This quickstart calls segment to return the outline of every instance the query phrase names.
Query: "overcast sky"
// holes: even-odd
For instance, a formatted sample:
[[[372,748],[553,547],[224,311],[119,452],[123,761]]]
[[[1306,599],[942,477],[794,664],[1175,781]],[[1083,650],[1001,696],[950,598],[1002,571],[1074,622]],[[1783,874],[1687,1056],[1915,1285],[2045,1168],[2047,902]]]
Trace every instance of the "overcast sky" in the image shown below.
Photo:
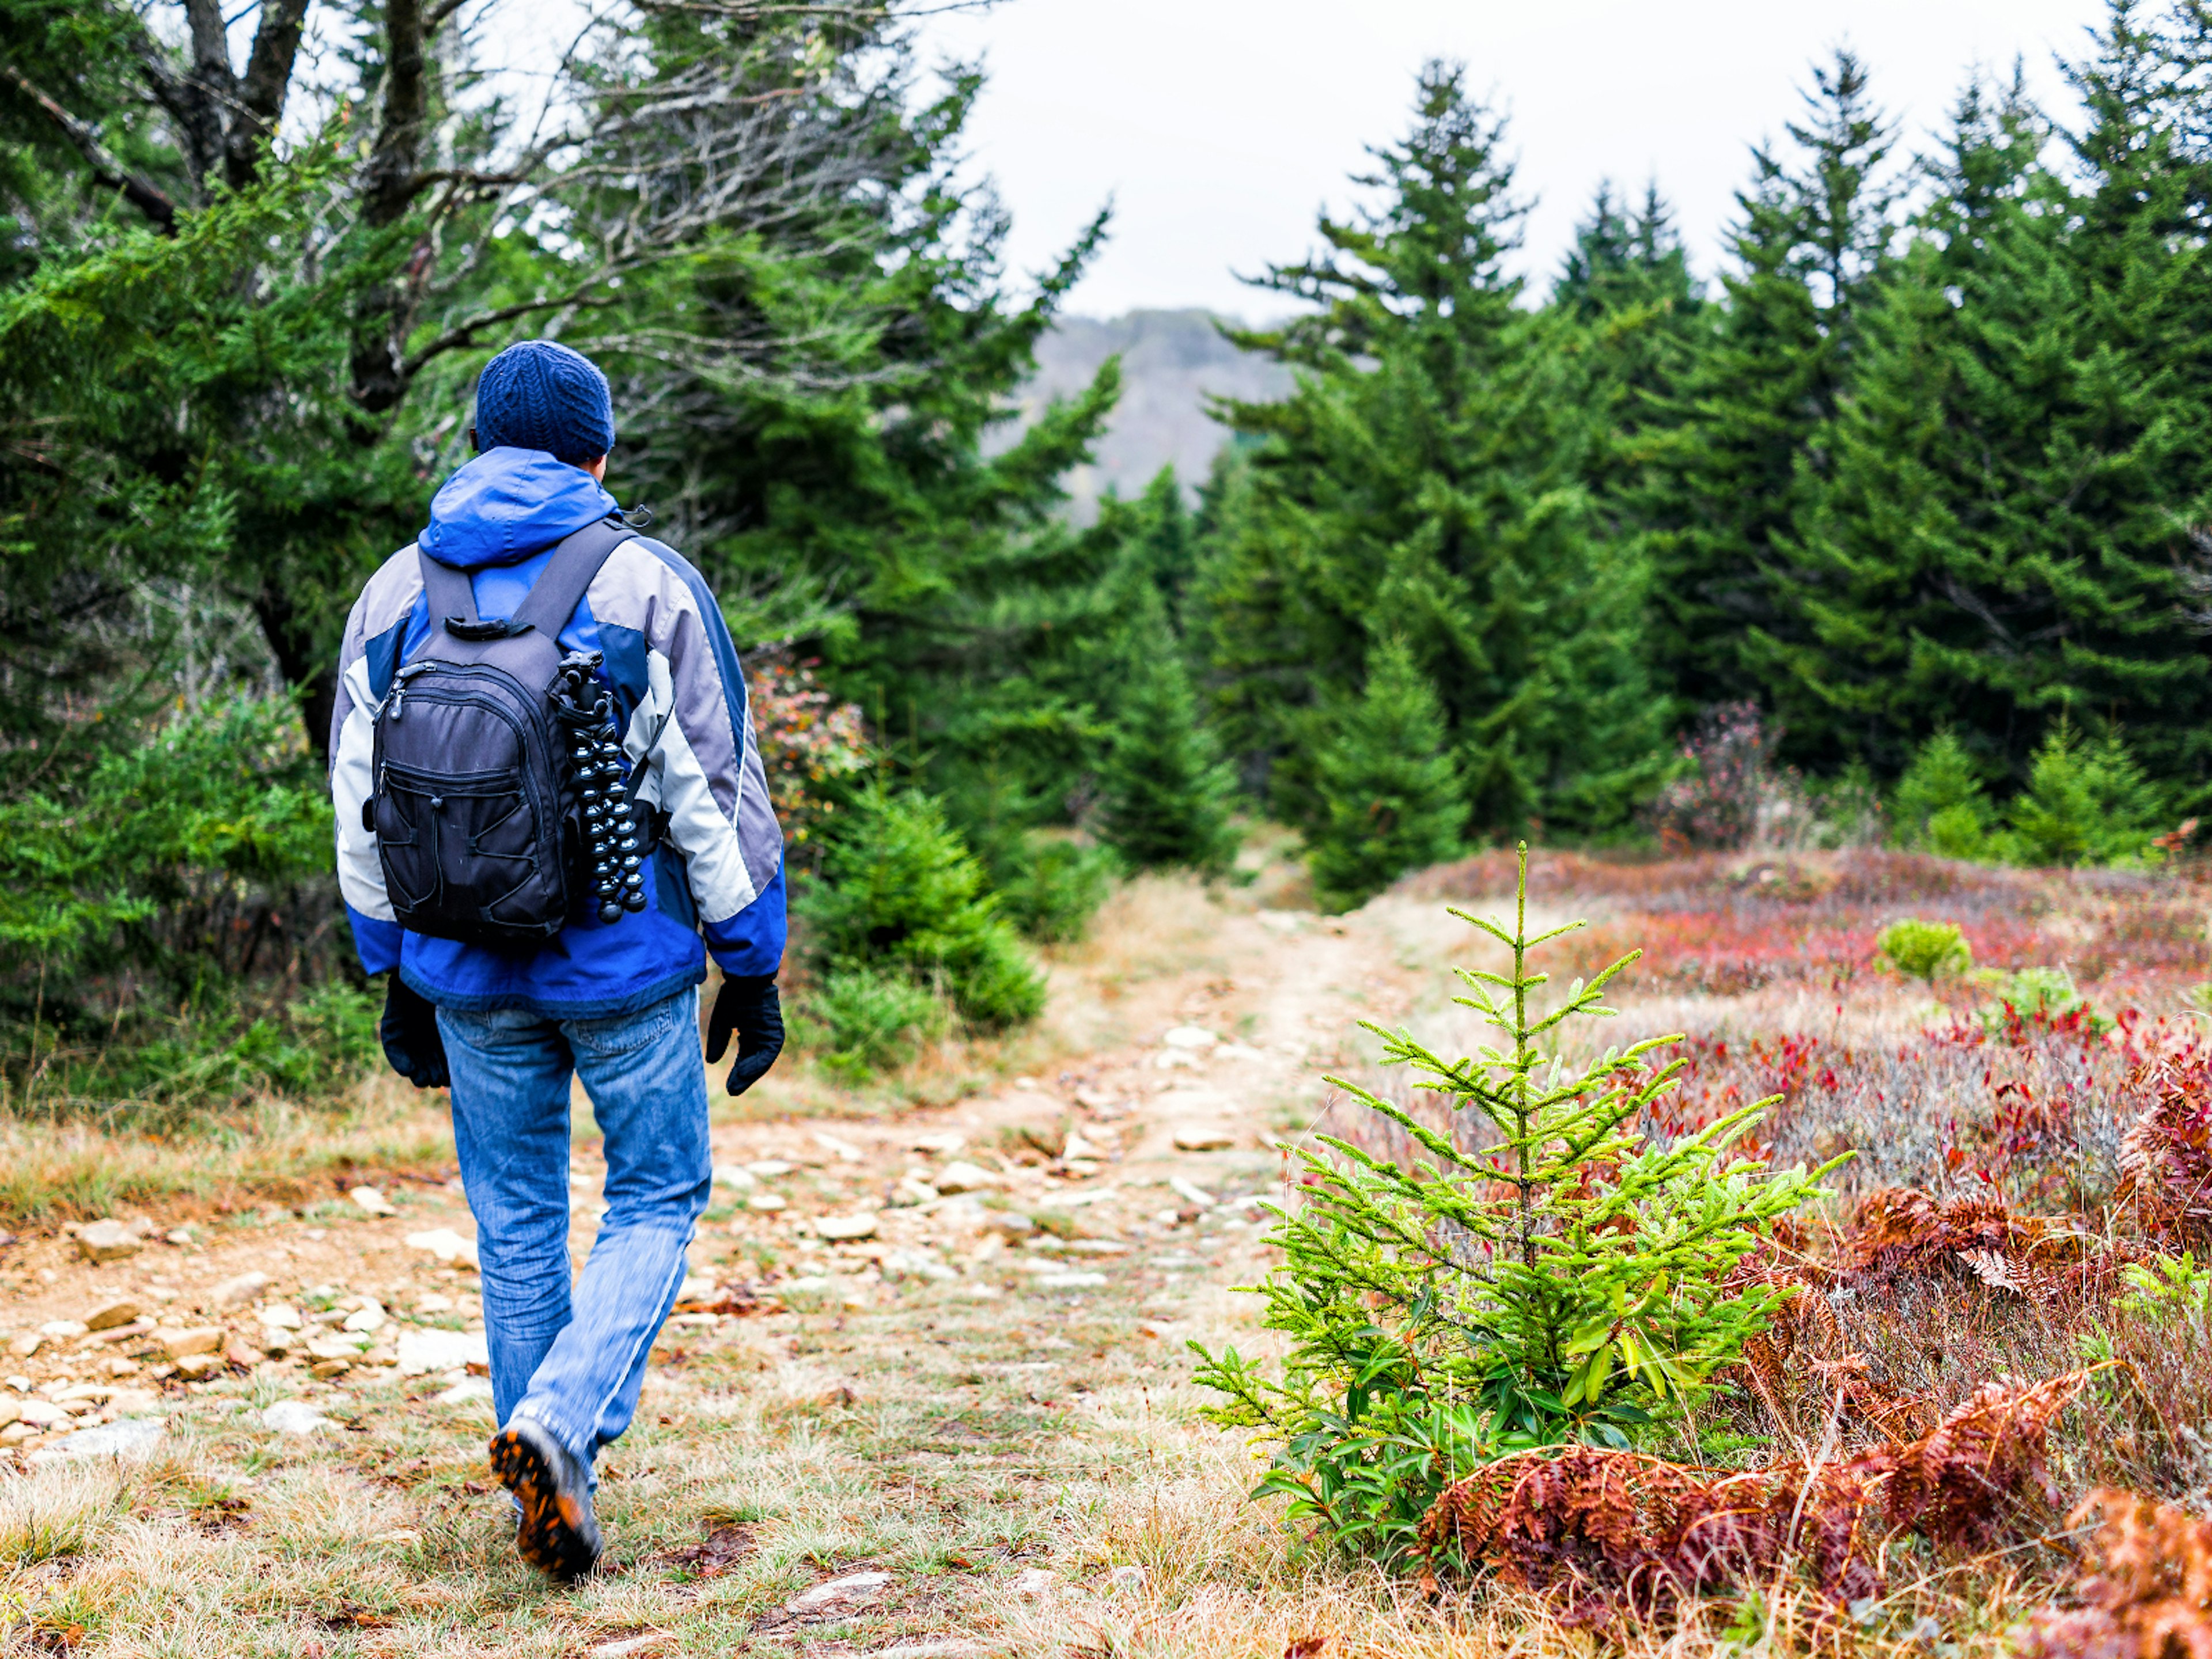
[[[1710,275],[1748,162],[1747,147],[1793,119],[1811,61],[1847,44],[1869,64],[1879,100],[1902,119],[1907,144],[1920,148],[1974,64],[2007,73],[2018,55],[2039,96],[2063,101],[2054,55],[2077,56],[2103,7],[2094,0],[1843,0],[1826,5],[1739,0],[1005,0],[989,12],[932,18],[923,37],[938,53],[982,58],[991,79],[969,131],[975,166],[995,177],[1015,220],[1010,252],[1016,270],[1045,268],[1103,202],[1115,204],[1112,240],[1073,297],[1074,312],[1107,317],[1133,308],[1198,306],[1258,316],[1279,307],[1234,278],[1305,252],[1318,207],[1345,208],[1365,145],[1389,140],[1407,126],[1417,66],[1428,56],[1455,57],[1508,112],[1523,193],[1538,197],[1523,263],[1548,276],[1601,178],[1638,189],[1652,176],[1674,204],[1698,269]]]

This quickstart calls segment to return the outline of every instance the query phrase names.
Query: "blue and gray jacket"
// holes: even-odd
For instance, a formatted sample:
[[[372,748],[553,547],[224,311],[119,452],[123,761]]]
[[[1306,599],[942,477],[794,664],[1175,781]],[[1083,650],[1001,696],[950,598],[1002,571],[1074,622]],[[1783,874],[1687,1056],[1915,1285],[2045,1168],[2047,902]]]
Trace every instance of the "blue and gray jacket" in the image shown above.
[[[646,911],[609,925],[580,913],[547,945],[520,953],[406,933],[393,918],[374,836],[362,827],[361,805],[371,793],[374,714],[397,670],[426,641],[431,626],[416,544],[400,550],[372,577],[352,611],[343,638],[331,745],[338,875],[358,953],[368,974],[393,970],[430,1002],[462,1011],[512,1007],[556,1018],[604,1016],[640,1010],[705,978],[704,945],[727,975],[775,973],[787,935],[781,834],[768,794],[736,651],[714,599],[699,573],[672,549],[641,536],[622,544],[605,562],[558,637],[562,648],[601,651],[630,760],[646,762],[638,796],[665,817]],[[560,539],[614,511],[615,501],[589,474],[537,451],[502,447],[474,458],[438,490],[419,545],[441,562],[470,571],[479,615],[501,618],[514,612]]]

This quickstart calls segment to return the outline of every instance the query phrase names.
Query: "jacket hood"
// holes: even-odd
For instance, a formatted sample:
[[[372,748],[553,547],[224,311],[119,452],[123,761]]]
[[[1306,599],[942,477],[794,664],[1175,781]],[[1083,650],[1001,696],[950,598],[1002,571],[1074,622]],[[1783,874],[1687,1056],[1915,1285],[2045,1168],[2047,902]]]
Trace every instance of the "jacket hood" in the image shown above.
[[[419,547],[443,563],[466,569],[520,562],[617,509],[616,499],[589,474],[542,451],[501,447],[477,455],[451,477],[433,497],[428,524],[418,538]]]

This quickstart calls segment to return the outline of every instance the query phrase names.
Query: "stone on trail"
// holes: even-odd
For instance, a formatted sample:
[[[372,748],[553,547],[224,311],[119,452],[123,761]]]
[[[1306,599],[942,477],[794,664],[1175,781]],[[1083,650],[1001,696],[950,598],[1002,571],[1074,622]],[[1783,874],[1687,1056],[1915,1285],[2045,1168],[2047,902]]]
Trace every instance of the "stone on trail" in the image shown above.
[[[67,1421],[70,1414],[63,1407],[50,1401],[33,1398],[15,1402],[17,1420],[37,1428],[48,1428]]]
[[[219,1282],[210,1291],[204,1304],[206,1312],[222,1313],[244,1305],[256,1297],[270,1282],[268,1274],[258,1272],[252,1272]]]
[[[470,1376],[432,1397],[439,1403],[455,1404],[491,1401],[494,1397],[494,1389],[489,1379]]]
[[[791,1174],[796,1167],[793,1163],[781,1159],[769,1158],[749,1161],[744,1167],[749,1174],[757,1178],[766,1179],[777,1177]]]
[[[218,1352],[205,1352],[191,1355],[175,1362],[177,1372],[189,1379],[203,1378],[222,1368],[227,1363],[223,1355]]]
[[[90,1224],[79,1230],[76,1238],[79,1252],[87,1260],[96,1264],[115,1261],[136,1255],[143,1248],[143,1242],[137,1231],[117,1219],[102,1219]]]
[[[259,1320],[264,1328],[295,1332],[304,1328],[303,1316],[290,1304],[275,1304],[264,1307],[260,1310]]]
[[[473,1239],[465,1238],[450,1229],[442,1228],[407,1235],[404,1242],[409,1248],[428,1252],[443,1265],[459,1263],[473,1269],[480,1266],[477,1243]]]
[[[714,1184],[727,1187],[733,1190],[743,1191],[753,1188],[757,1183],[757,1177],[741,1165],[731,1164],[717,1164],[712,1168],[712,1180]]]
[[[967,1138],[963,1134],[951,1132],[934,1132],[914,1136],[908,1143],[909,1150],[940,1157],[949,1158],[963,1149],[967,1144]]]
[[[760,1212],[772,1212],[781,1211],[787,1206],[788,1201],[782,1194],[770,1191],[756,1191],[748,1197],[746,1204],[747,1210]]]
[[[277,1432],[297,1436],[307,1436],[331,1425],[331,1421],[304,1400],[291,1399],[276,1402],[261,1413],[261,1421],[266,1428]]]
[[[88,1329],[82,1322],[74,1321],[50,1321],[40,1327],[40,1335],[57,1340],[64,1340],[86,1334]]]
[[[860,1148],[850,1142],[824,1133],[816,1132],[812,1136],[813,1141],[818,1146],[830,1152],[839,1162],[859,1162],[863,1160],[864,1155]]]
[[[82,1322],[88,1332],[99,1332],[129,1324],[139,1318],[141,1310],[136,1302],[126,1298],[112,1300],[94,1306],[83,1316]]]
[[[373,1334],[382,1329],[387,1322],[387,1316],[381,1304],[373,1297],[364,1299],[364,1306],[352,1313],[343,1322],[341,1328],[347,1332],[360,1334]]]
[[[999,1177],[975,1164],[963,1160],[953,1160],[930,1178],[930,1182],[940,1194],[953,1194],[993,1188],[999,1184]]]
[[[164,1431],[159,1418],[137,1417],[78,1431],[56,1444],[29,1453],[27,1461],[33,1464],[102,1457],[142,1459],[149,1456]]]
[[[211,1326],[183,1329],[166,1328],[158,1329],[154,1335],[171,1359],[180,1359],[193,1355],[214,1352],[222,1346],[225,1334],[221,1328]]]
[[[787,1602],[787,1610],[800,1613],[816,1611],[833,1606],[848,1605],[873,1597],[892,1581],[890,1573],[881,1571],[863,1571],[848,1574],[825,1582],[801,1593]]]
[[[19,1333],[11,1338],[8,1345],[8,1352],[11,1357],[27,1358],[35,1356],[46,1340],[41,1333],[33,1331]]]
[[[456,1370],[472,1364],[487,1367],[489,1362],[485,1334],[423,1329],[403,1332],[398,1344],[398,1367],[404,1376]]]
[[[1172,1133],[1173,1144],[1179,1150],[1188,1152],[1202,1152],[1230,1149],[1237,1144],[1234,1130],[1217,1125],[1184,1124],[1176,1127]]]
[[[1164,1036],[1163,1042],[1170,1048],[1190,1050],[1211,1048],[1221,1041],[1216,1034],[1204,1028],[1191,1024],[1184,1024],[1170,1029]]]
[[[1214,1196],[1183,1177],[1170,1177],[1169,1184],[1173,1191],[1191,1204],[1201,1209],[1212,1208],[1218,1201]]]
[[[1106,1275],[1094,1272],[1082,1272],[1054,1271],[1038,1273],[1031,1281],[1036,1287],[1042,1289],[1075,1289],[1103,1287],[1108,1282]]]
[[[348,1196],[355,1205],[371,1217],[394,1217],[399,1212],[382,1192],[374,1187],[360,1186],[350,1190]]]
[[[847,1216],[828,1216],[818,1218],[813,1224],[817,1236],[829,1242],[852,1242],[872,1237],[878,1231],[878,1218],[875,1212],[864,1212]]]

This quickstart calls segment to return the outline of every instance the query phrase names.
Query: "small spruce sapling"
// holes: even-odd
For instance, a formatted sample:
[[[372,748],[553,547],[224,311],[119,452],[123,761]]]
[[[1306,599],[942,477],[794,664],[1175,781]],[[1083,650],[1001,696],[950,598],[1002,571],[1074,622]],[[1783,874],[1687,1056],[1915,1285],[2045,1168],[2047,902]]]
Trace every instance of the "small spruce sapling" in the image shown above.
[[[1729,1152],[1771,1102],[1755,1103],[1668,1145],[1645,1139],[1638,1120],[1675,1085],[1682,1060],[1661,1058],[1679,1036],[1651,1037],[1577,1068],[1544,1042],[1570,1020],[1609,1016],[1603,989],[1638,953],[1622,957],[1546,1014],[1531,1000],[1548,977],[1528,970],[1529,952],[1583,923],[1528,935],[1524,843],[1513,929],[1453,912],[1511,951],[1511,973],[1455,969],[1470,994],[1455,1000],[1498,1028],[1507,1045],[1453,1060],[1379,1026],[1388,1063],[1410,1065],[1425,1090],[1474,1120],[1472,1133],[1441,1134],[1407,1109],[1336,1077],[1326,1080],[1398,1126],[1426,1156],[1408,1170],[1331,1135],[1298,1155],[1305,1166],[1302,1205],[1273,1208],[1283,1265],[1254,1291],[1266,1298],[1265,1324],[1291,1339],[1280,1381],[1230,1347],[1217,1357],[1198,1345],[1200,1382],[1227,1397],[1207,1414],[1279,1445],[1255,1496],[1282,1494],[1333,1543],[1389,1560],[1411,1553],[1421,1516],[1443,1485],[1504,1452],[1575,1440],[1626,1449],[1632,1434],[1697,1397],[1789,1292],[1730,1279],[1774,1220],[1813,1197],[1822,1170],[1774,1172]]]

